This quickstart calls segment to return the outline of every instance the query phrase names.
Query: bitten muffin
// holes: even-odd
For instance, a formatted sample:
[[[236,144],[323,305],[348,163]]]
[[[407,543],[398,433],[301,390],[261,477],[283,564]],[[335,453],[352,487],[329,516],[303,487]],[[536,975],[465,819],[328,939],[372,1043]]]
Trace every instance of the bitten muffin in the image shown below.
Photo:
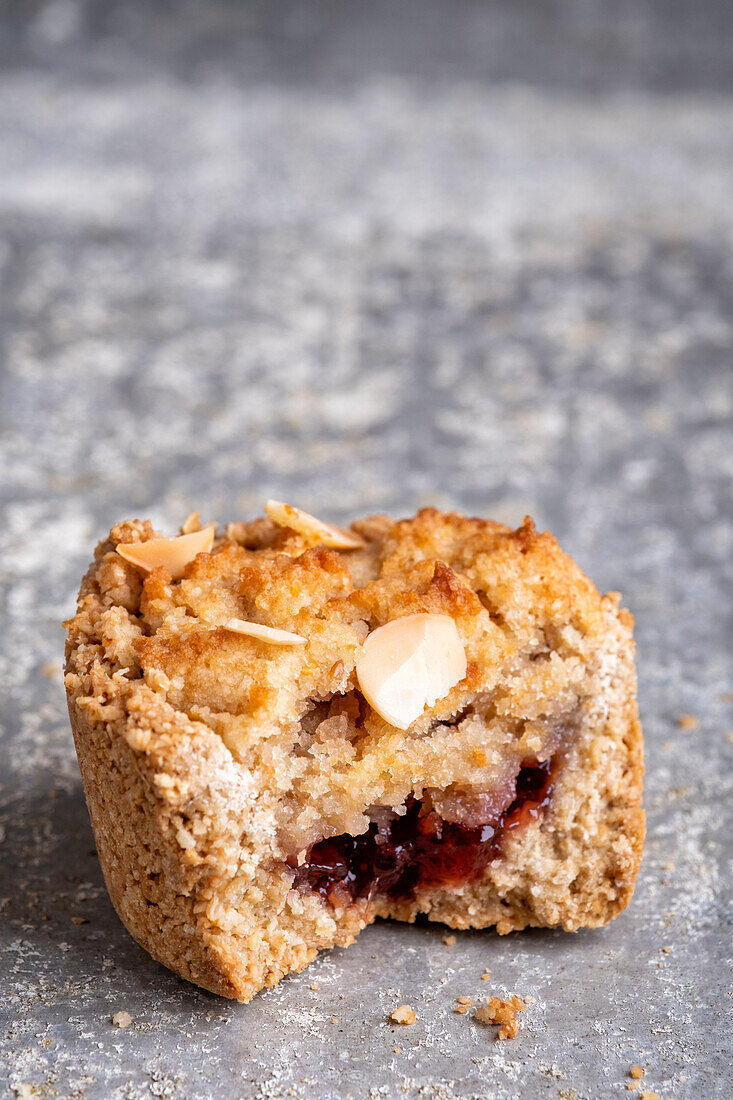
[[[179,537],[164,539],[147,522],[129,521],[114,526],[81,584],[77,613],[68,623],[66,682],[72,728],[100,860],[113,904],[129,931],[152,956],[195,984],[243,1002],[333,945],[346,945],[377,916],[413,921],[419,913],[457,929],[495,927],[500,934],[532,925],[573,930],[603,925],[624,909],[633,891],[644,840],[642,737],[637,715],[631,617],[615,593],[601,595],[549,533],[538,534],[529,518],[516,531],[495,522],[425,509],[401,522],[375,515],[341,531],[279,502],[268,502],[266,519],[230,524],[222,535],[189,516]]]

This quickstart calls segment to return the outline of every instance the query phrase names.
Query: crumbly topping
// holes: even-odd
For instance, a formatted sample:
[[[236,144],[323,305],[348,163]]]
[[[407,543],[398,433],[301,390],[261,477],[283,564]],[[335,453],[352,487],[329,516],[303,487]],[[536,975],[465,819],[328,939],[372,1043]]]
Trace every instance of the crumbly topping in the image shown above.
[[[413,1008],[409,1004],[404,1004],[394,1009],[390,1014],[390,1019],[395,1023],[402,1025],[411,1025],[415,1023],[416,1019],[416,1014]]]

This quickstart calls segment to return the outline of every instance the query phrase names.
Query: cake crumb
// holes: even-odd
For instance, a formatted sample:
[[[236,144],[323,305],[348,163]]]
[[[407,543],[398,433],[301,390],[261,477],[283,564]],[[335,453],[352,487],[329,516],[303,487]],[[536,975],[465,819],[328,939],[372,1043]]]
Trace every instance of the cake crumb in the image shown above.
[[[404,1004],[394,1009],[390,1015],[390,1019],[394,1022],[403,1025],[411,1025],[415,1023],[416,1019],[416,1014],[413,1008],[409,1004]]]
[[[669,871],[673,871],[675,868],[675,864],[674,860],[666,860],[662,865],[663,869]]]
[[[451,934],[450,935],[446,935],[442,937],[442,943],[446,945],[454,945],[456,942],[456,936]]]
[[[683,714],[678,718],[677,723],[678,727],[685,730],[693,730],[699,728],[700,723],[698,718],[691,714]]]
[[[336,1016],[332,1017],[330,1022],[334,1025],[338,1024],[338,1017],[334,1017]]]
[[[632,1079],[641,1079],[644,1074],[644,1069],[640,1065],[636,1064],[630,1069],[629,1074]]]
[[[317,991],[319,988],[319,983],[315,982],[310,985],[310,989],[313,991]]]
[[[491,975],[491,970],[487,968],[483,973],[481,976],[481,980],[484,981],[490,980],[489,979]]]
[[[399,1047],[394,1047],[394,1053],[396,1054],[400,1054],[401,1052],[401,1048]]]
[[[41,665],[41,674],[45,677],[52,678],[61,673],[61,666],[54,662],[46,662]]]
[[[516,1038],[519,1027],[517,1013],[525,1011],[526,1005],[515,993],[506,998],[492,996],[486,1005],[479,1006],[474,1014],[474,1018],[482,1023],[500,1025],[497,1037],[498,1041]]]
[[[663,946],[661,949],[663,953],[668,954],[672,951],[670,946]]]
[[[641,1082],[637,1080],[632,1080],[626,1083],[626,1087],[627,1091],[635,1091],[640,1088]]]
[[[122,1010],[115,1013],[112,1017],[112,1022],[115,1027],[125,1029],[131,1025],[132,1021],[132,1016],[126,1011]]]
[[[343,660],[339,659],[333,665],[330,670],[330,677],[337,679],[340,679],[345,674],[345,666]]]
[[[470,996],[462,995],[457,998],[457,1002],[454,1008],[454,1013],[463,1015],[467,1013],[468,1009],[473,1003],[473,1000]]]
[[[71,918],[72,922],[76,925],[82,925],[88,923],[88,919],[80,916],[72,916]]]
[[[648,1090],[643,1090],[640,1094],[640,1100],[661,1100],[660,1094],[654,1091]]]

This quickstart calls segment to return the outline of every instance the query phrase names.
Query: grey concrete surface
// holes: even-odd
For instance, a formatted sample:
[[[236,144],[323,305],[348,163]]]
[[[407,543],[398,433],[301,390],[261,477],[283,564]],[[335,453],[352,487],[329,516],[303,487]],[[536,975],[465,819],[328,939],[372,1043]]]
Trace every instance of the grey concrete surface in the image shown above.
[[[2,704],[0,847],[2,1085],[8,1095],[101,1098],[593,1098],[625,1094],[631,1065],[645,1066],[643,1087],[669,1098],[731,1096],[731,630],[733,338],[733,116],[729,3],[559,3],[255,4],[38,1],[3,4],[0,26],[0,334],[3,340],[0,571],[5,610],[0,649]],[[60,674],[61,626],[95,542],[121,516],[149,516],[171,532],[194,506],[207,520],[251,516],[271,494],[337,520],[372,510],[404,514],[427,502],[549,527],[603,589],[620,589],[637,619],[641,708],[647,743],[649,839],[633,904],[609,929],[584,933],[464,934],[447,947],[441,927],[383,923],[242,1007],[188,986],[150,960],[119,924],[103,889],[67,722]],[[514,1043],[451,1011],[455,996],[511,991],[533,999]],[[406,1001],[418,1012],[413,1028],[390,1025],[388,1011]],[[126,1031],[110,1024],[119,1009],[134,1018]],[[695,730],[676,724],[683,713],[699,719]]]

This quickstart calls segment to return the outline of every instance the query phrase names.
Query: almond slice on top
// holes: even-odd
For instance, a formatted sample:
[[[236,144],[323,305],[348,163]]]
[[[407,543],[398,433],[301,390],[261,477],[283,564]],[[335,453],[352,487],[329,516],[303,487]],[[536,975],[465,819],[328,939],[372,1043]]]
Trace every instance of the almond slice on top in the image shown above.
[[[188,516],[180,528],[180,534],[188,534],[202,530],[202,525],[200,521],[200,516],[198,511],[192,511]]]
[[[425,706],[431,706],[465,676],[467,668],[466,654],[454,621],[450,616],[435,614],[415,614],[396,619],[377,629],[368,636],[355,666],[360,689],[370,705],[389,724],[404,730],[423,714]]]
[[[183,576],[186,565],[202,552],[209,552],[213,545],[216,528],[212,525],[201,530],[169,538],[153,538],[144,542],[120,544],[116,547],[117,553],[127,561],[146,572],[162,567],[170,574],[173,580],[180,580]]]
[[[290,646],[298,646],[306,643],[307,639],[299,634],[236,618],[232,618],[219,625],[224,629],[252,637],[266,643],[271,644]]]
[[[324,523],[315,517],[300,509],[280,501],[268,500],[265,505],[265,514],[280,526],[288,527],[309,539],[327,547],[335,549],[361,549],[365,544],[361,537],[344,529]]]

